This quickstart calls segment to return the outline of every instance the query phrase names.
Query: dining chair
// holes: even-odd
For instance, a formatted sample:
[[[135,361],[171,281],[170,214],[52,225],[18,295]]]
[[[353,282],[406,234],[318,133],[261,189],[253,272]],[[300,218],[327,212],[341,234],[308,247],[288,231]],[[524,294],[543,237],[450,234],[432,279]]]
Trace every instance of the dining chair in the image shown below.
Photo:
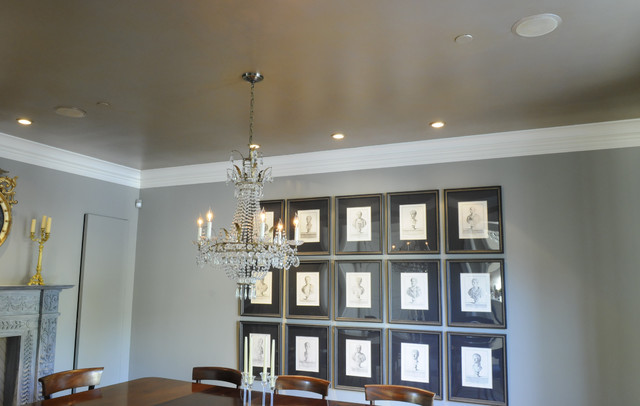
[[[213,380],[227,382],[233,384],[237,387],[241,386],[242,382],[242,376],[241,372],[235,369],[223,367],[215,367],[202,366],[198,367],[194,367],[192,371],[192,379],[197,383],[201,383],[202,380]]]
[[[328,394],[328,390],[330,383],[329,381],[322,379],[313,377],[297,375],[282,375],[277,377],[275,388],[275,393],[277,393],[281,390],[291,390],[306,391],[318,394],[320,394],[324,400]]]
[[[374,400],[386,400],[399,401],[411,403],[424,406],[432,406],[433,402],[434,393],[426,390],[407,386],[395,385],[365,385],[365,399],[370,401],[370,405],[374,405]]]
[[[41,377],[37,380],[42,384],[42,393],[45,400],[50,399],[52,394],[65,390],[87,386],[89,390],[94,389],[100,382],[104,367],[97,367],[95,368],[88,368],[64,371]]]

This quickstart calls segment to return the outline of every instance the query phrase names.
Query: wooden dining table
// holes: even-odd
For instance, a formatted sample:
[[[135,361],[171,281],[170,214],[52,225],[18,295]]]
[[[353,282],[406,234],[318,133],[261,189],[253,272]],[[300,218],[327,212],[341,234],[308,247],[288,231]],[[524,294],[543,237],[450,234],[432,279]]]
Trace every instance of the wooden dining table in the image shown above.
[[[70,405],[95,406],[115,405],[144,406],[160,405],[165,406],[241,406],[247,404],[244,399],[244,391],[240,389],[155,377],[138,379],[68,395],[29,404],[31,406],[66,406]],[[277,394],[273,400],[273,405],[284,406],[300,405],[311,406],[344,406],[363,405],[358,403],[329,400]],[[251,398],[251,406],[263,406],[263,392],[253,390]],[[271,406],[270,393],[264,397],[264,406]]]

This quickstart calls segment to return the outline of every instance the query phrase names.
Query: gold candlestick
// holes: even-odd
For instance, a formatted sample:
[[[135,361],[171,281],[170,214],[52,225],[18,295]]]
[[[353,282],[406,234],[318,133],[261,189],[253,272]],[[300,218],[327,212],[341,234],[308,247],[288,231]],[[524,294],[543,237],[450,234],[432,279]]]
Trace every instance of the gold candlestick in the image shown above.
[[[49,217],[47,225],[46,216],[43,219],[42,224],[40,230],[40,237],[36,239],[36,234],[34,230],[35,226],[35,218],[32,222],[32,230],[30,234],[31,240],[39,244],[39,249],[38,260],[36,270],[36,274],[33,276],[28,284],[29,286],[36,285],[45,285],[41,274],[42,266],[42,256],[44,244],[50,237],[51,219]]]

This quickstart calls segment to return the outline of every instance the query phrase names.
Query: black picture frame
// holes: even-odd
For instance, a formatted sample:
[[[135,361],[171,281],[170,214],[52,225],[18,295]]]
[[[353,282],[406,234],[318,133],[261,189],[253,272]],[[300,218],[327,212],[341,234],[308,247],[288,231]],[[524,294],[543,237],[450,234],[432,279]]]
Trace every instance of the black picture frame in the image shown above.
[[[484,187],[457,189],[445,189],[445,211],[446,253],[471,253],[475,254],[488,253],[504,253],[504,247],[501,194],[501,186],[493,186],[491,187]]]
[[[364,391],[364,384],[383,384],[383,362],[382,349],[383,342],[382,329],[339,327],[334,327],[333,361],[334,369],[334,388]],[[358,352],[364,353],[365,358],[355,357]]]
[[[252,334],[261,335],[268,335],[271,340],[276,339],[275,350],[276,355],[275,362],[276,375],[281,374],[281,356],[280,352],[281,340],[281,323],[255,322],[243,321],[239,321],[239,343],[238,370],[243,371],[244,369],[244,357],[245,347],[244,349],[245,336],[250,346],[251,341],[249,339]],[[262,372],[262,364],[255,365],[255,362],[252,368],[252,375],[258,377],[257,380],[259,380],[259,373]],[[249,349],[249,354],[253,353],[251,349]],[[271,347],[269,343],[269,353]]]
[[[298,255],[326,255],[330,254],[331,242],[330,197],[320,197],[322,198],[292,199],[287,200],[287,215],[288,219],[287,226],[289,240],[295,240],[295,230],[293,226],[293,220],[297,212],[299,214],[300,239],[305,242],[298,247]],[[307,224],[309,224],[309,230],[305,229]]]
[[[285,359],[284,363],[285,367],[284,375],[302,375],[314,377],[327,380],[330,380],[330,370],[329,326],[325,326],[304,324],[285,324],[285,349],[284,353]],[[308,362],[303,359],[307,344],[309,346],[309,350],[312,354],[309,358]]]
[[[382,194],[372,194],[370,195],[341,196],[335,197],[336,244],[335,251],[336,255],[353,254],[382,254],[382,231],[383,203]]]
[[[327,260],[303,260],[297,268],[291,267],[287,272],[287,303],[286,318],[330,319],[331,299],[330,293],[331,273],[330,262]],[[308,282],[317,286],[306,293],[302,290]],[[308,277],[312,281],[307,281]]]
[[[388,323],[394,323],[413,324],[442,325],[441,310],[441,295],[440,260],[389,260],[387,264],[388,280]]]
[[[335,304],[334,315],[335,320],[343,321],[382,322],[383,315],[382,268],[382,260],[340,260],[334,262],[334,300]]]
[[[397,329],[388,329],[387,353],[388,359],[388,384],[410,386],[430,391],[436,394],[434,399],[442,399],[443,394],[442,387],[442,333],[434,331],[402,330]]]
[[[263,279],[256,282],[255,288],[256,292],[256,298],[252,299],[244,299],[240,300],[240,315],[245,316],[278,317],[282,317],[282,278],[283,270],[272,267],[267,273]],[[264,285],[268,286],[263,290]],[[271,279],[269,285],[269,278]]]
[[[447,260],[447,312],[448,316],[447,325],[452,326],[490,328],[506,328],[506,311],[504,273],[504,259],[462,259],[460,260]]]
[[[387,193],[387,216],[387,254],[440,254],[439,221],[439,190],[426,191]]]
[[[508,402],[506,335],[456,333],[447,332],[448,350],[448,369],[449,373],[448,400],[473,403],[480,403],[484,405],[497,405],[506,406]]]
[[[260,202],[260,210],[264,209],[267,214],[267,219],[268,227],[267,232],[273,240],[273,237],[278,223],[281,219],[285,227],[286,216],[285,218],[285,200],[280,199],[278,200],[268,200]],[[269,211],[273,213],[273,217],[272,218],[268,215]]]

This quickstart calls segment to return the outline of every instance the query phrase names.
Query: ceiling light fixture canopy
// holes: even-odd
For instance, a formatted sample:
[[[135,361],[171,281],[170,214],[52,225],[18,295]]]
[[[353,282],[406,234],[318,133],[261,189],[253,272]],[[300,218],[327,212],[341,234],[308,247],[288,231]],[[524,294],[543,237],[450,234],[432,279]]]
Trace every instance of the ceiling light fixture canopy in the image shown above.
[[[228,229],[221,229],[216,237],[212,233],[213,211],[207,213],[206,225],[202,217],[197,220],[198,228],[196,244],[198,251],[196,261],[199,266],[209,264],[216,268],[221,268],[229,278],[237,283],[236,296],[242,299],[255,298],[255,282],[263,279],[271,267],[288,270],[291,266],[298,267],[297,246],[302,244],[299,237],[297,214],[294,218],[294,240],[287,240],[282,220],[276,225],[268,224],[266,212],[260,209],[260,200],[263,195],[264,182],[272,182],[271,168],[262,169],[263,164],[262,155],[258,151],[259,145],[253,143],[254,101],[254,84],[263,80],[263,76],[259,73],[248,72],[242,75],[243,79],[251,84],[249,143],[249,152],[247,157],[240,155],[240,162],[236,166],[233,153],[231,157],[232,168],[227,169],[227,183],[233,182],[235,186],[235,196],[237,200],[236,210],[231,225]]]

